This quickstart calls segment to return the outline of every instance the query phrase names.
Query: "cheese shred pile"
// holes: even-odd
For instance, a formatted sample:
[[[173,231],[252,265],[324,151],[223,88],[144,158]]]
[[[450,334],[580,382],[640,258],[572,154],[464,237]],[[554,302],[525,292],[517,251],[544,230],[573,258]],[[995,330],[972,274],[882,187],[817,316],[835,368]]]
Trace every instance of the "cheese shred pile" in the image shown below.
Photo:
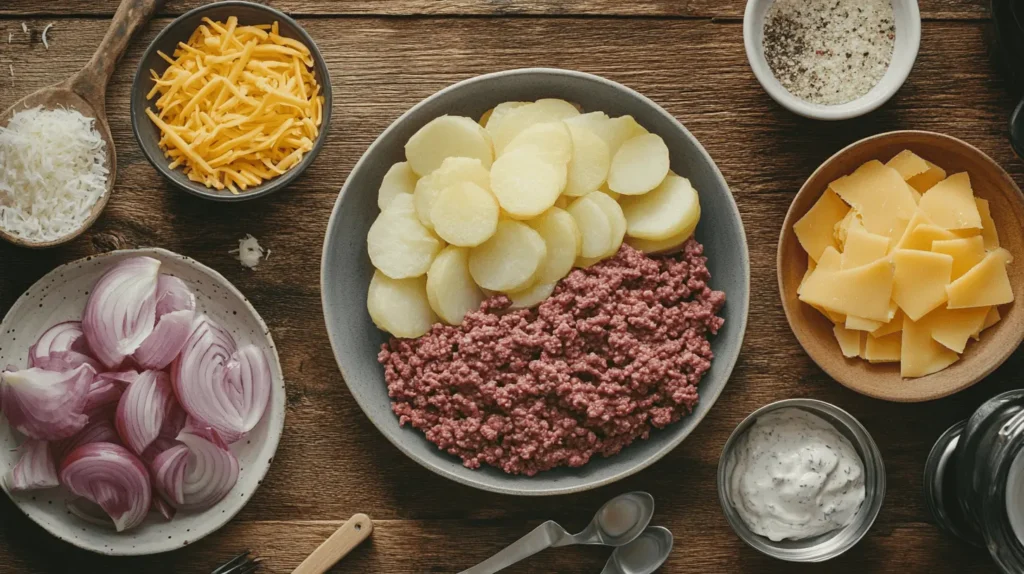
[[[228,189],[234,194],[280,175],[299,164],[303,156],[312,149],[321,125],[324,100],[312,69],[314,62],[309,49],[301,42],[280,35],[277,21],[271,25],[239,26],[236,16],[223,23],[204,18],[187,43],[179,43],[171,58],[160,51],[160,56],[170,64],[162,75],[150,70],[155,85],[146,98],[159,96],[155,103],[156,112],[147,108],[147,114],[161,131],[160,145],[168,158],[172,169],[180,168],[191,180],[219,190]]]
[[[38,107],[14,113],[6,127],[0,127],[0,226],[5,232],[31,243],[43,243],[59,239],[75,231],[89,218],[92,208],[105,192],[108,176],[106,143],[94,125],[95,120],[72,109],[45,109]]]

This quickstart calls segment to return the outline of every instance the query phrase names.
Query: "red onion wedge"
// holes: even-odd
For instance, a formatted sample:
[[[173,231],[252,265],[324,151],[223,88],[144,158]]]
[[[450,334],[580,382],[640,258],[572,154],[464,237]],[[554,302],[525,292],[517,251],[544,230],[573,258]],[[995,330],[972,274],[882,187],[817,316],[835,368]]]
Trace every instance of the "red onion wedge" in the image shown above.
[[[12,372],[0,372],[0,403],[3,411],[12,427],[27,437],[43,440],[56,440],[69,437],[83,428],[88,423],[88,417],[83,413],[89,390],[95,376],[93,369],[87,365],[82,365],[72,371],[54,372],[36,368]]]
[[[140,454],[157,438],[174,404],[175,399],[168,374],[158,371],[144,371],[127,389],[121,396],[118,404],[115,422],[119,434],[125,446],[135,453]]]
[[[161,515],[165,521],[172,521],[176,513],[176,509],[160,495],[154,495],[152,501],[152,510],[155,511]]]
[[[190,452],[189,447],[184,444],[179,443],[161,452],[154,457],[150,465],[153,475],[153,480],[156,490],[174,506],[180,507],[185,504],[185,478]]]
[[[233,443],[253,429],[262,417],[269,401],[272,381],[269,364],[263,352],[250,344],[238,351],[230,334],[204,314],[196,320],[192,332],[181,353],[172,365],[171,375],[175,393],[181,406],[201,425],[212,427],[226,442]]]
[[[203,436],[189,432],[182,432],[177,438],[187,449],[188,453],[182,485],[183,501],[178,507],[183,509],[202,510],[212,507],[229,493],[238,481],[240,470],[239,462],[223,441],[217,436],[216,431],[209,429]]]
[[[99,370],[101,365],[92,357],[79,321],[67,321],[55,325],[48,329],[29,350],[29,366],[42,368],[50,370],[65,370],[77,368],[81,363],[88,363],[95,369]],[[53,358],[64,362],[51,365]],[[66,364],[68,368],[59,368]]]
[[[121,444],[121,439],[114,425],[114,420],[117,404],[111,403],[88,412],[89,422],[83,429],[71,437],[57,441],[51,442],[51,449],[57,463],[62,463],[68,454],[80,446],[91,443],[104,442]]]
[[[66,508],[71,514],[88,523],[101,527],[110,528],[114,526],[112,520],[100,506],[84,498],[79,497],[67,501],[65,504]]]
[[[122,261],[100,278],[87,301],[82,322],[82,327],[90,348],[99,361],[112,370],[118,367],[143,344],[153,331],[156,318],[156,296],[159,279],[160,261],[149,257],[136,257]]]
[[[162,369],[171,363],[180,351],[190,334],[196,305],[194,296],[182,280],[168,275],[160,275],[157,288],[156,323],[153,331],[134,353],[135,360],[142,368],[158,370]]]
[[[114,379],[105,377],[100,373],[91,383],[83,410],[87,413],[90,411],[109,404],[118,402],[124,392],[126,385],[119,382]]]
[[[118,533],[133,528],[143,522],[152,504],[152,493],[149,474],[142,462],[125,448],[111,443],[91,443],[79,447],[69,454],[61,465],[60,480],[72,493],[97,504],[111,517]]]
[[[20,457],[7,481],[8,488],[12,491],[23,491],[59,487],[59,481],[53,457],[47,442],[35,439],[28,439],[19,447]]]

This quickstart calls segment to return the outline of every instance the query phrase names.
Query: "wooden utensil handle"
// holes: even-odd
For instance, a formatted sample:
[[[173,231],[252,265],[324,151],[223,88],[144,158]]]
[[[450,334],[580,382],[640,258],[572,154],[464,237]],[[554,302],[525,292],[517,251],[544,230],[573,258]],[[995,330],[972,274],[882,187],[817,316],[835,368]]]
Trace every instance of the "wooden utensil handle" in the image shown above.
[[[360,513],[353,516],[323,543],[294,570],[292,574],[322,574],[363,541],[372,533],[373,527],[372,522],[368,516]]]
[[[109,28],[96,51],[85,68],[69,80],[71,89],[87,100],[97,109],[104,109],[105,88],[111,77],[117,62],[123,54],[132,36],[153,16],[165,0],[122,0],[116,12]]]

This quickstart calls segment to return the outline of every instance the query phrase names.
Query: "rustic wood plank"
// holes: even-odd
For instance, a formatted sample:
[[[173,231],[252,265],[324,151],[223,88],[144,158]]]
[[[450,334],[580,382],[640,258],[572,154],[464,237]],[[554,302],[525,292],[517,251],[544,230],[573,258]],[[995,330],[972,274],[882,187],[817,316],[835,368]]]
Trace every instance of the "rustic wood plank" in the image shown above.
[[[387,0],[278,0],[271,2],[260,0],[290,14],[330,16],[420,16],[424,15],[467,16],[541,15],[548,16],[617,16],[683,18],[742,18],[745,0],[635,0],[631,1],[609,0]],[[8,0],[0,6],[0,16],[111,16],[120,0],[65,0],[60,3],[60,10],[55,10],[52,4],[29,0]],[[930,19],[979,19],[988,17],[988,2],[984,0],[920,0],[922,17]],[[176,15],[206,3],[202,0],[169,0],[161,13],[167,15]]]
[[[739,23],[706,20],[310,18],[303,21],[329,59],[337,103],[329,140],[316,164],[291,189],[263,200],[237,205],[212,204],[170,189],[141,155],[131,134],[127,104],[131,80],[144,46],[168,20],[159,18],[130,49],[110,86],[108,108],[120,166],[115,195],[95,228],[68,247],[38,253],[0,245],[0,311],[53,266],[85,255],[121,247],[160,246],[190,255],[219,270],[253,301],[269,325],[279,347],[288,384],[288,423],[273,468],[250,504],[228,527],[191,547],[158,558],[114,560],[89,555],[52,540],[4,499],[0,503],[0,572],[203,572],[242,548],[254,548],[268,558],[269,572],[287,572],[351,513],[366,512],[379,521],[372,541],[336,569],[340,572],[450,572],[477,562],[548,517],[578,528],[605,499],[629,489],[647,489],[658,499],[658,521],[676,532],[681,545],[664,571],[767,572],[810,571],[765,559],[732,535],[718,506],[714,474],[722,446],[737,422],[756,407],[781,398],[808,396],[836,403],[860,418],[879,441],[888,467],[889,492],[878,523],[865,543],[828,565],[833,572],[895,572],[909,564],[925,572],[989,572],[987,557],[940,536],[921,500],[921,473],[928,448],[939,433],[997,391],[1015,386],[1011,375],[1024,367],[1020,352],[987,382],[957,396],[923,405],[895,405],[867,399],[837,386],[809,361],[789,331],[778,300],[773,262],[779,227],[794,192],[819,163],[842,146],[869,134],[900,128],[932,129],[964,138],[990,154],[1022,182],[1024,167],[1007,146],[1004,123],[1013,103],[987,53],[987,24],[976,22],[926,22],[920,58],[910,79],[893,101],[864,119],[831,125],[792,116],[766,97],[746,65]],[[613,486],[576,495],[534,501],[483,493],[442,480],[403,456],[375,431],[346,391],[325,338],[318,288],[321,239],[338,190],[354,163],[382,129],[412,104],[455,81],[497,69],[548,64],[597,73],[639,89],[682,120],[714,157],[733,190],[745,222],[752,259],[751,325],[736,373],[714,409],[690,439],[654,467]],[[0,108],[34,89],[61,80],[83,64],[105,30],[103,19],[62,19],[50,33],[51,50],[30,42],[0,43]],[[594,572],[608,553],[595,549],[573,549],[548,555],[513,571]],[[241,268],[227,252],[244,233],[254,233],[275,255],[253,272]],[[662,53],[651,49],[651,38],[669,38],[682,49]],[[10,62],[16,67],[13,80],[4,71]],[[39,31],[48,20],[30,22]]]

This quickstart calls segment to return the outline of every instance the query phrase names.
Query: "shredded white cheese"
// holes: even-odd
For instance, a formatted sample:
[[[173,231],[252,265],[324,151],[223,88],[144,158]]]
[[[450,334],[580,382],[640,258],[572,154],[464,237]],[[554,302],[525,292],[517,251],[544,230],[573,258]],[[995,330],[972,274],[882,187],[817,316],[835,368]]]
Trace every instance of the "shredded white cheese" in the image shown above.
[[[261,258],[265,261],[270,255],[271,251],[260,246],[256,238],[247,233],[245,237],[239,240],[239,248],[228,252],[236,255],[236,257],[244,267],[252,269],[259,265]]]
[[[55,24],[51,23],[44,27],[41,37],[42,42],[46,50],[50,49],[49,48],[47,37],[47,31]]]
[[[38,107],[17,112],[10,119],[7,127],[0,127],[0,228],[28,242],[46,242],[59,239],[78,229],[89,216],[92,207],[106,191],[108,173],[106,143],[94,126],[95,119],[86,117],[77,111],[61,108],[48,110]]]

